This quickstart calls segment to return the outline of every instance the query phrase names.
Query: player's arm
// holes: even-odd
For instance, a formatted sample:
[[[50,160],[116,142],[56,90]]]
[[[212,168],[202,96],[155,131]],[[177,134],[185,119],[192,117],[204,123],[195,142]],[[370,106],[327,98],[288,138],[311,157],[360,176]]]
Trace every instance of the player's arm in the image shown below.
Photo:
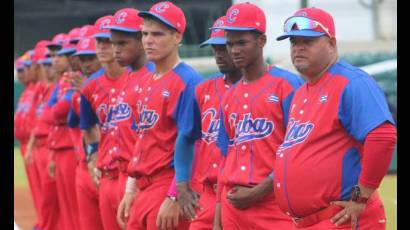
[[[85,151],[87,159],[89,171],[93,178],[94,182],[98,185],[99,179],[99,172],[96,167],[97,155],[98,150],[99,146],[100,136],[100,132],[98,124],[98,119],[96,115],[93,110],[92,106],[87,97],[82,94],[80,101],[80,128],[83,132],[84,141],[86,145],[86,151]]]
[[[178,203],[183,216],[188,219],[191,220],[195,218],[195,208],[200,208],[198,202],[199,196],[195,192],[191,190],[189,183],[192,172],[192,167],[194,156],[195,141],[201,136],[201,123],[200,110],[195,95],[195,87],[197,83],[196,80],[192,79],[181,93],[178,100],[174,113],[174,119],[177,124],[178,133],[175,146],[174,161],[176,174],[175,175],[177,185]]]
[[[73,90],[67,90],[64,94],[61,100],[58,100],[53,106],[51,110],[53,117],[53,119],[59,123],[66,123],[67,121],[67,117],[71,106],[71,98],[73,94]],[[67,89],[63,89],[61,90],[65,90]]]
[[[36,138],[35,137],[34,133],[32,132],[31,132],[28,143],[27,144],[26,152],[24,157],[26,164],[31,164],[33,159],[32,158],[32,149],[35,143]]]
[[[366,207],[367,201],[379,186],[383,178],[387,172],[391,161],[397,138],[393,119],[388,109],[386,99],[383,92],[374,80],[362,77],[352,80],[344,89],[339,106],[339,119],[346,131],[358,141],[363,144],[363,152],[361,162],[361,170],[358,181],[355,194],[350,201],[338,201],[334,203],[345,208],[332,218],[332,222],[339,225],[351,219],[352,226],[356,225],[358,217]]]

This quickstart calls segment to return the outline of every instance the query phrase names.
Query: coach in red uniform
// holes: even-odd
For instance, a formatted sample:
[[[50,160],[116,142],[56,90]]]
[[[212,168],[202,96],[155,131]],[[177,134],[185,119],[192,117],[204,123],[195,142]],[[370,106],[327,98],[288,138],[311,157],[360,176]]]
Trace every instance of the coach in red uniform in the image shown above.
[[[318,8],[305,8],[299,10],[285,22],[283,35],[276,39],[281,40],[290,37],[291,57],[294,66],[308,81],[296,91],[291,104],[285,138],[276,154],[274,185],[275,194],[281,209],[293,218],[297,227],[315,230],[326,229],[346,229],[377,230],[385,229],[385,215],[383,206],[376,190],[388,169],[396,141],[396,129],[383,92],[372,77],[363,71],[338,58],[334,21],[330,14]]]

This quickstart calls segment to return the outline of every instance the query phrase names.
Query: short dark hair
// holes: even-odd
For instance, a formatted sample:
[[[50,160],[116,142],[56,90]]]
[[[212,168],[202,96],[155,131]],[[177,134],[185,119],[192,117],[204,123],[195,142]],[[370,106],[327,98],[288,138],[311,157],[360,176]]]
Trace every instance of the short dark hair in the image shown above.
[[[264,34],[264,33],[261,32],[257,30],[250,30],[252,31],[248,31],[256,38],[258,38],[260,36]]]
[[[135,32],[129,32],[117,30],[111,30],[111,33],[115,33],[123,35],[123,36],[132,37],[137,40],[141,40],[142,36],[142,35],[141,31]]]

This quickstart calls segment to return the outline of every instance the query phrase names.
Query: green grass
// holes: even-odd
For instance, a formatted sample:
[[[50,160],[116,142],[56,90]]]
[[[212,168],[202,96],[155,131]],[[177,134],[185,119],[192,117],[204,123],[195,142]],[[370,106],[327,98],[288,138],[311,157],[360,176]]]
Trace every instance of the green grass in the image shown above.
[[[397,230],[397,175],[387,175],[383,180],[379,190],[382,200],[384,204],[387,217],[387,230]],[[22,158],[18,146],[14,150],[14,186],[27,186],[28,182],[27,181]]]
[[[379,192],[385,208],[387,219],[387,230],[397,230],[397,176],[395,175],[389,175],[384,178],[380,187]]]
[[[18,147],[15,147],[14,150],[14,186],[18,187],[23,186],[27,186],[28,184],[28,182],[26,177],[26,173],[24,167],[23,159],[21,155],[20,150]]]

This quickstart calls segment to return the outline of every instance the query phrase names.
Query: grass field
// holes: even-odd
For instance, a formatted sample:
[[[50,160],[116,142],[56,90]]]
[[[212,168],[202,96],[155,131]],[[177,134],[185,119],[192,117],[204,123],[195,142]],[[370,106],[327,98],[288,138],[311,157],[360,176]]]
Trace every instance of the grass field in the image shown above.
[[[388,175],[383,179],[381,187],[379,190],[381,196],[385,207],[387,218],[387,230],[397,230],[397,175]],[[26,187],[28,182],[27,181],[24,169],[23,160],[20,153],[18,148],[14,148],[14,187]]]

